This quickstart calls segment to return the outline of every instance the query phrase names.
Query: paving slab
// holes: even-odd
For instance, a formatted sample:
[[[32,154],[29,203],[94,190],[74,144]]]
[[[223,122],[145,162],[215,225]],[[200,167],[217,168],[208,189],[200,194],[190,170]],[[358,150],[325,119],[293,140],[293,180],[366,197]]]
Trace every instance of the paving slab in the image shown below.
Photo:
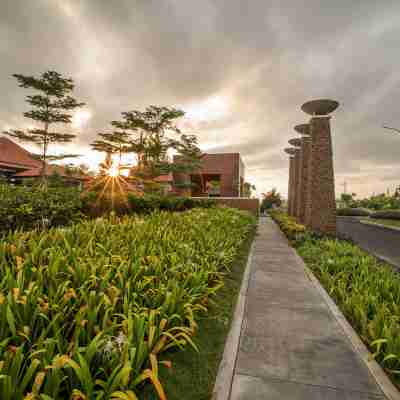
[[[230,400],[288,399],[330,400],[337,399],[387,399],[372,374],[356,351],[321,294],[307,275],[303,261],[289,245],[277,226],[268,218],[261,218],[257,236],[253,245],[252,260],[250,264],[249,282],[245,297],[244,312],[236,361],[233,376]]]

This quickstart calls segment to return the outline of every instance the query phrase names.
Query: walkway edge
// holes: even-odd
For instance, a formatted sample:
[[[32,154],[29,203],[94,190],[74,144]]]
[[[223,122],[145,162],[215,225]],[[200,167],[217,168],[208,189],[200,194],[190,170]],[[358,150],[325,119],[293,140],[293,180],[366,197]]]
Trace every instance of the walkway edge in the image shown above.
[[[301,257],[296,252],[297,256],[302,260],[305,267],[305,270],[312,283],[322,296],[337,321],[350,341],[353,347],[368,369],[375,379],[378,385],[389,400],[400,400],[400,392],[391,381],[377,362],[371,358],[371,353],[342,313],[336,304],[326,291],[314,274],[305,264]]]
[[[253,252],[254,240],[250,248],[244,273],[243,278],[238,297],[229,332],[225,344],[223,355],[218,370],[211,399],[214,400],[228,400],[230,397],[234,373],[243,323],[247,291],[249,285],[250,271]]]

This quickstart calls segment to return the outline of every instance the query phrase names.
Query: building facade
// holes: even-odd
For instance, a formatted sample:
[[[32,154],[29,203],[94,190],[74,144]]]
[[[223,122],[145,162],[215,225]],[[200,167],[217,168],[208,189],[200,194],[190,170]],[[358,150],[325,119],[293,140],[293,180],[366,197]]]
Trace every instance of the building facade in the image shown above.
[[[245,170],[244,164],[239,153],[223,153],[211,154],[205,153],[202,159],[202,164],[200,169],[190,174],[176,173],[173,176],[173,182],[174,190],[179,194],[189,195],[195,197],[241,197],[243,193]],[[173,162],[179,162],[179,157],[175,156]]]

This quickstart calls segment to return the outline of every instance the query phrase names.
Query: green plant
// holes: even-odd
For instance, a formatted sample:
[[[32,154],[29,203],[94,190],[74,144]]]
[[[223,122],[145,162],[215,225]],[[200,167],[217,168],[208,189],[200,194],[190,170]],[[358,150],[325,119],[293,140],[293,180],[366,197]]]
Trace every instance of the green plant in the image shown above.
[[[400,220],[400,210],[390,210],[389,209],[385,210],[377,211],[371,214],[371,218],[378,219],[383,219]]]
[[[48,148],[51,144],[58,143],[70,143],[77,135],[69,133],[54,132],[54,128],[50,129],[55,124],[71,124],[72,115],[69,113],[85,104],[77,102],[71,95],[74,88],[73,80],[69,78],[63,78],[62,75],[54,71],[47,71],[38,78],[31,76],[26,76],[19,74],[12,74],[17,80],[20,87],[37,91],[36,95],[28,95],[26,98],[27,103],[34,107],[29,111],[24,113],[24,117],[31,119],[36,123],[42,123],[42,128],[34,127],[25,131],[13,129],[4,133],[10,136],[15,137],[21,140],[34,143],[41,147],[41,154],[39,157],[43,163],[43,167],[41,172],[42,178],[46,178],[46,172],[47,162],[51,160],[58,160],[69,157],[76,157],[76,155],[64,155],[50,156],[48,153]]]
[[[280,207],[282,203],[282,199],[280,194],[279,194],[275,188],[269,192],[265,194],[263,194],[263,199],[262,199],[260,208],[261,212],[263,212],[269,210],[274,207]]]
[[[221,287],[241,244],[246,238],[256,221],[246,213],[224,208],[214,208],[209,210],[196,209],[182,213],[155,212],[145,217],[133,216],[101,218],[64,228],[53,228],[47,231],[15,232],[7,234],[0,244],[0,392],[4,400],[41,399],[135,399],[145,384],[152,383],[160,399],[166,399],[158,369],[169,367],[168,350],[183,350],[188,346],[196,347],[193,338],[196,334],[198,313],[207,311],[207,306],[213,296]]]
[[[355,245],[347,241],[328,238],[319,238],[306,232],[301,239],[292,241],[308,267],[313,271],[322,284],[338,305],[346,317],[372,352],[372,357],[377,360],[397,385],[400,385],[400,280],[398,274],[388,265],[379,261]],[[290,218],[282,212],[274,212],[273,216],[290,240],[293,236],[289,228],[290,224]]]
[[[371,215],[371,211],[367,209],[363,208],[340,208],[338,209],[337,210],[337,215],[340,216],[369,216]]]
[[[18,229],[26,229],[45,228],[53,226],[66,225],[76,222],[82,217],[81,210],[81,203],[79,190],[75,188],[61,187],[54,187],[50,186],[45,189],[37,186],[30,187],[20,186],[15,186],[7,184],[0,184],[0,233]]]
[[[287,215],[286,213],[280,210],[271,210],[269,213],[271,216],[278,224],[281,229],[285,234],[290,241],[295,242],[300,241],[303,239],[306,232],[306,229],[304,225],[297,223],[296,219]]]

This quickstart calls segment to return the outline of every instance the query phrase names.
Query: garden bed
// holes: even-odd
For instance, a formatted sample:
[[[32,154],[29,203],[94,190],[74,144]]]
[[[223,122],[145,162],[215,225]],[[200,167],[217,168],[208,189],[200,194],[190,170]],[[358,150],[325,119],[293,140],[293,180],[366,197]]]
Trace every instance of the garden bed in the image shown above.
[[[228,209],[208,209],[177,213],[157,212],[143,218],[131,217],[99,219],[64,228],[53,229],[44,232],[9,233],[0,244],[0,390],[2,400],[42,399],[70,399],[135,399],[153,391],[158,398],[176,398],[181,381],[182,388],[192,386],[192,393],[196,393],[194,379],[201,375],[209,384],[200,383],[208,393],[222,351],[231,311],[240,282],[242,267],[232,267],[253,230],[255,220],[246,213]],[[188,363],[194,368],[181,379],[178,374],[187,369]]]
[[[399,388],[400,381],[400,276],[387,264],[381,262],[355,245],[343,240],[313,237],[310,233],[292,229],[293,223],[292,218],[280,212],[276,212],[272,215],[294,245],[306,264],[314,273],[331,296],[361,338],[371,351],[372,355]]]

